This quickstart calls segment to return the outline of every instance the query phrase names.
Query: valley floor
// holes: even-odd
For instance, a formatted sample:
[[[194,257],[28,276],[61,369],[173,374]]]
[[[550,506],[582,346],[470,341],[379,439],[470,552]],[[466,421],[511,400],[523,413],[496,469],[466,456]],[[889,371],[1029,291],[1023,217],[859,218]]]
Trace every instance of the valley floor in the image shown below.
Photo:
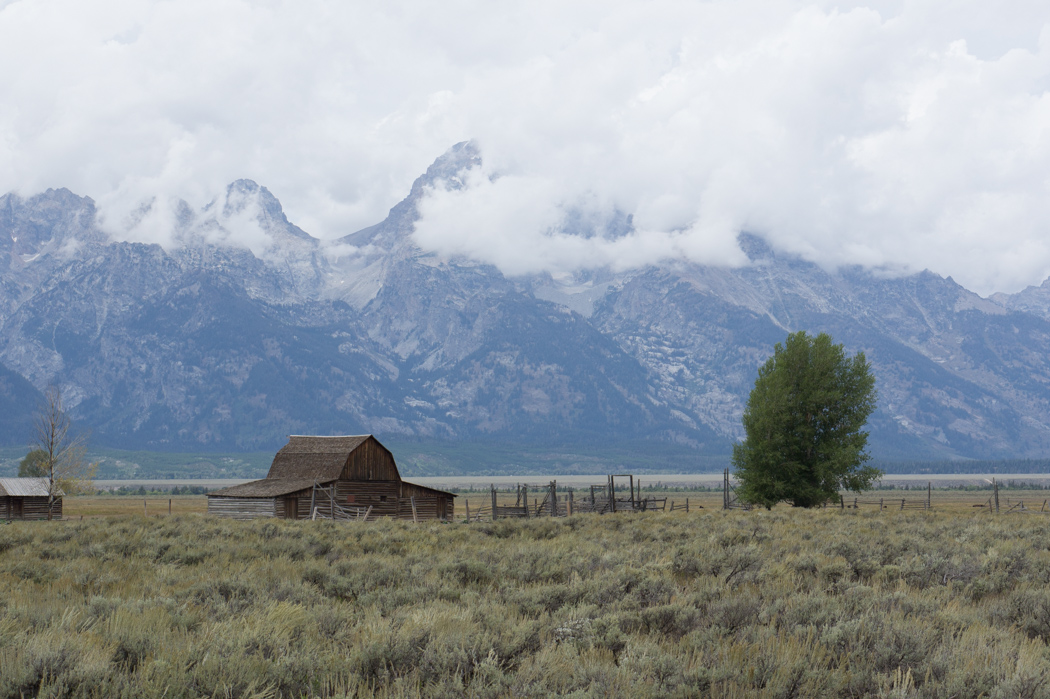
[[[880,696],[909,697],[1050,696],[1050,516],[981,514],[961,505],[931,512],[867,509],[666,512],[509,521],[466,525],[270,521],[232,522],[189,513],[147,518],[135,516],[0,525],[0,696],[255,697],[376,696],[404,697],[689,696]]]
[[[170,496],[154,493],[143,496],[124,496],[112,495],[67,497],[64,501],[64,514],[67,521],[79,521],[85,518],[128,516],[164,517],[169,515],[202,514],[207,513],[207,498],[202,495],[186,495]],[[722,508],[722,491],[716,490],[675,489],[650,488],[641,493],[640,497],[666,500],[666,506],[683,507],[688,498],[691,514]],[[934,510],[959,514],[988,512],[986,508],[992,495],[992,490],[933,490],[930,500]],[[886,513],[900,510],[902,500],[911,508],[926,500],[926,489],[917,487],[913,490],[886,490],[872,491],[856,496],[860,511],[880,510],[880,503]],[[1034,489],[1004,489],[1000,490],[1000,512],[1020,505],[1036,514],[1050,515],[1050,490]],[[456,521],[465,520],[468,506],[473,514],[492,503],[489,491],[480,487],[476,490],[460,490],[455,507]],[[499,505],[515,504],[514,490],[499,490],[497,496]],[[855,494],[844,494],[842,504],[852,508]],[[574,497],[586,499],[586,489],[577,489]],[[542,493],[532,492],[534,498],[542,499]],[[777,511],[791,509],[786,505],[780,505]],[[618,491],[618,497],[628,497],[628,493]],[[562,504],[566,494],[559,493]]]

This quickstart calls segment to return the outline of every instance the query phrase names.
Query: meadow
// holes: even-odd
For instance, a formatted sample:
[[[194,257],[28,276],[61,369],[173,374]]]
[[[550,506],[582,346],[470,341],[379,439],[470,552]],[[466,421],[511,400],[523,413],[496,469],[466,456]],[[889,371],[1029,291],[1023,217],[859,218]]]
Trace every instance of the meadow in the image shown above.
[[[779,506],[772,511],[703,510],[454,524],[390,522],[225,521],[201,515],[98,517],[66,522],[18,522],[0,526],[0,697],[547,697],[663,696],[766,697],[1050,697],[1050,516],[974,514],[974,510],[894,511],[836,509],[801,511]]]

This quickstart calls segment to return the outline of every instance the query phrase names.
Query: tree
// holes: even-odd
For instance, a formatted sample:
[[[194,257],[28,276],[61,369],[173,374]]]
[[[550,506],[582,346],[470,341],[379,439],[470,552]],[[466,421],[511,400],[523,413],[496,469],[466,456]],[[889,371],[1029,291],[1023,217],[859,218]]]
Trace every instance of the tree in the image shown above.
[[[36,441],[38,450],[43,452],[43,477],[48,480],[48,520],[52,519],[54,505],[60,495],[81,492],[89,488],[98,466],[85,460],[86,436],[71,434],[71,422],[63,409],[60,390],[55,386],[50,386],[46,391],[38,413],[35,417]]]
[[[47,470],[45,465],[47,455],[43,450],[39,449],[30,450],[20,463],[18,473],[18,477],[42,477],[46,475]]]
[[[794,506],[813,507],[836,498],[840,489],[859,491],[869,488],[882,474],[878,469],[864,464],[870,459],[865,450],[868,434],[863,428],[876,403],[875,380],[862,351],[851,357],[825,333],[812,337],[802,331],[788,335],[783,346],[777,343],[772,357],[761,367],[743,415],[746,439],[735,446],[732,459],[740,486],[736,489],[741,501],[770,507],[780,501],[790,501]]]

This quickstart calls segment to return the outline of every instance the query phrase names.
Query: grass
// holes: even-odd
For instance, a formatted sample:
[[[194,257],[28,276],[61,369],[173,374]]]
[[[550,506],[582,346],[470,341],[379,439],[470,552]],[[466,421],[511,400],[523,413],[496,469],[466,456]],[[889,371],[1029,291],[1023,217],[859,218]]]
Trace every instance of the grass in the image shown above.
[[[115,516],[142,516],[144,511],[143,500],[146,504],[145,511],[149,517],[167,516],[170,499],[172,515],[203,514],[207,511],[207,499],[201,495],[174,495],[150,493],[144,497],[140,495],[107,495],[66,497],[63,504],[65,519],[74,521],[84,518]],[[972,514],[986,511],[975,507],[988,501],[992,491],[949,489],[933,490],[932,499],[936,511],[960,514]],[[665,491],[647,489],[640,497],[667,498],[667,507],[673,502],[681,505],[688,497],[691,509],[704,510],[719,510],[722,505],[722,492],[704,489]],[[1027,507],[1038,510],[1050,495],[1050,490],[1001,490],[1000,495],[1001,510],[1005,510],[1009,503],[1024,502]],[[887,512],[899,507],[902,497],[910,502],[924,500],[926,490],[873,491],[859,496],[861,500],[885,500]],[[461,491],[456,503],[456,515],[465,519],[467,504],[475,514],[478,508],[489,506],[491,502],[488,492],[479,491],[465,492]],[[498,491],[499,505],[515,504],[515,493],[507,491]],[[530,501],[543,499],[543,493],[531,492]],[[860,505],[862,511],[878,510],[878,506]],[[586,491],[579,490],[574,494],[578,498],[586,498]],[[849,495],[844,499],[851,505],[853,495]],[[618,492],[618,497],[627,497],[627,492]],[[565,493],[559,491],[559,496],[564,503]],[[1050,502],[1046,507],[1050,511]]]
[[[367,524],[279,521],[232,522],[194,514],[147,518],[135,516],[0,525],[0,697],[344,697],[749,696],[1050,697],[1050,517],[901,511],[776,509],[750,512],[710,510],[447,525],[383,521]]]
[[[63,502],[63,513],[65,519],[75,521],[81,518],[120,516],[147,516],[152,517],[168,515],[170,502],[172,515],[203,514],[207,511],[207,498],[200,495],[190,495],[163,497],[154,495],[145,497],[131,496],[88,496],[66,497]]]

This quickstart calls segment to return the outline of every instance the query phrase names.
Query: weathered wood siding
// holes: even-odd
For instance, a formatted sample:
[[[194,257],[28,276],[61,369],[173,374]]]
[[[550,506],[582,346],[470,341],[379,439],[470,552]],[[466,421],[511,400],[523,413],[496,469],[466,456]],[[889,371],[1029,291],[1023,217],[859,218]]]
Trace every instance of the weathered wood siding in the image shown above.
[[[276,498],[275,505],[275,516],[282,518],[296,519],[301,518],[298,512],[298,502],[295,495],[287,495]],[[302,497],[300,494],[298,501],[301,501]]]
[[[0,519],[46,520],[48,515],[48,497],[14,496],[0,497]],[[52,513],[52,519],[57,520],[62,519],[62,498],[57,498]]]
[[[373,508],[369,518],[384,517],[397,517],[399,502],[398,494],[400,483],[389,481],[372,481],[366,482],[341,480],[335,482],[336,505],[343,508]],[[312,489],[299,492],[298,507],[300,518],[307,519],[311,517],[311,505]],[[320,515],[329,516],[331,511],[329,496],[319,490],[314,501]]]
[[[336,481],[336,504],[344,508],[372,508],[370,518],[389,517],[407,520],[412,520],[411,497],[415,497],[417,519],[451,519],[454,515],[454,506],[452,497],[434,490],[408,483],[392,481]],[[299,518],[308,519],[311,515],[310,507],[312,491],[308,490],[298,492]],[[315,502],[319,515],[330,516],[331,508],[328,496],[319,491]]]
[[[454,515],[454,496],[427,487],[396,480],[339,480],[334,482],[336,504],[342,508],[372,508],[370,518],[387,517],[412,520],[411,498],[415,497],[417,519],[452,519]],[[312,499],[320,516],[330,517],[332,508],[328,494],[319,490],[315,498],[312,487],[275,497],[208,497],[208,512],[219,516],[241,519],[251,519],[257,517],[293,517],[287,509],[294,501],[296,509],[294,519],[310,519],[312,515],[311,506]],[[320,485],[327,487],[334,484],[329,482]]]
[[[454,519],[454,497],[450,494],[413,483],[401,482],[401,519],[412,519],[411,498],[415,497],[416,510],[418,519]]]
[[[416,516],[418,520],[449,519],[454,518],[454,506],[446,498],[432,497],[415,497]],[[399,519],[412,521],[413,517],[411,497],[401,498]]]
[[[272,517],[278,516],[276,498],[262,498],[208,497],[208,514],[233,519],[248,519]]]
[[[399,481],[341,481],[337,482],[336,490],[341,506],[346,507],[373,508],[370,517],[396,517],[398,512],[398,503]]]
[[[392,455],[376,440],[371,437],[364,442],[351,452],[344,467],[340,480],[361,481],[400,481],[400,477]]]

